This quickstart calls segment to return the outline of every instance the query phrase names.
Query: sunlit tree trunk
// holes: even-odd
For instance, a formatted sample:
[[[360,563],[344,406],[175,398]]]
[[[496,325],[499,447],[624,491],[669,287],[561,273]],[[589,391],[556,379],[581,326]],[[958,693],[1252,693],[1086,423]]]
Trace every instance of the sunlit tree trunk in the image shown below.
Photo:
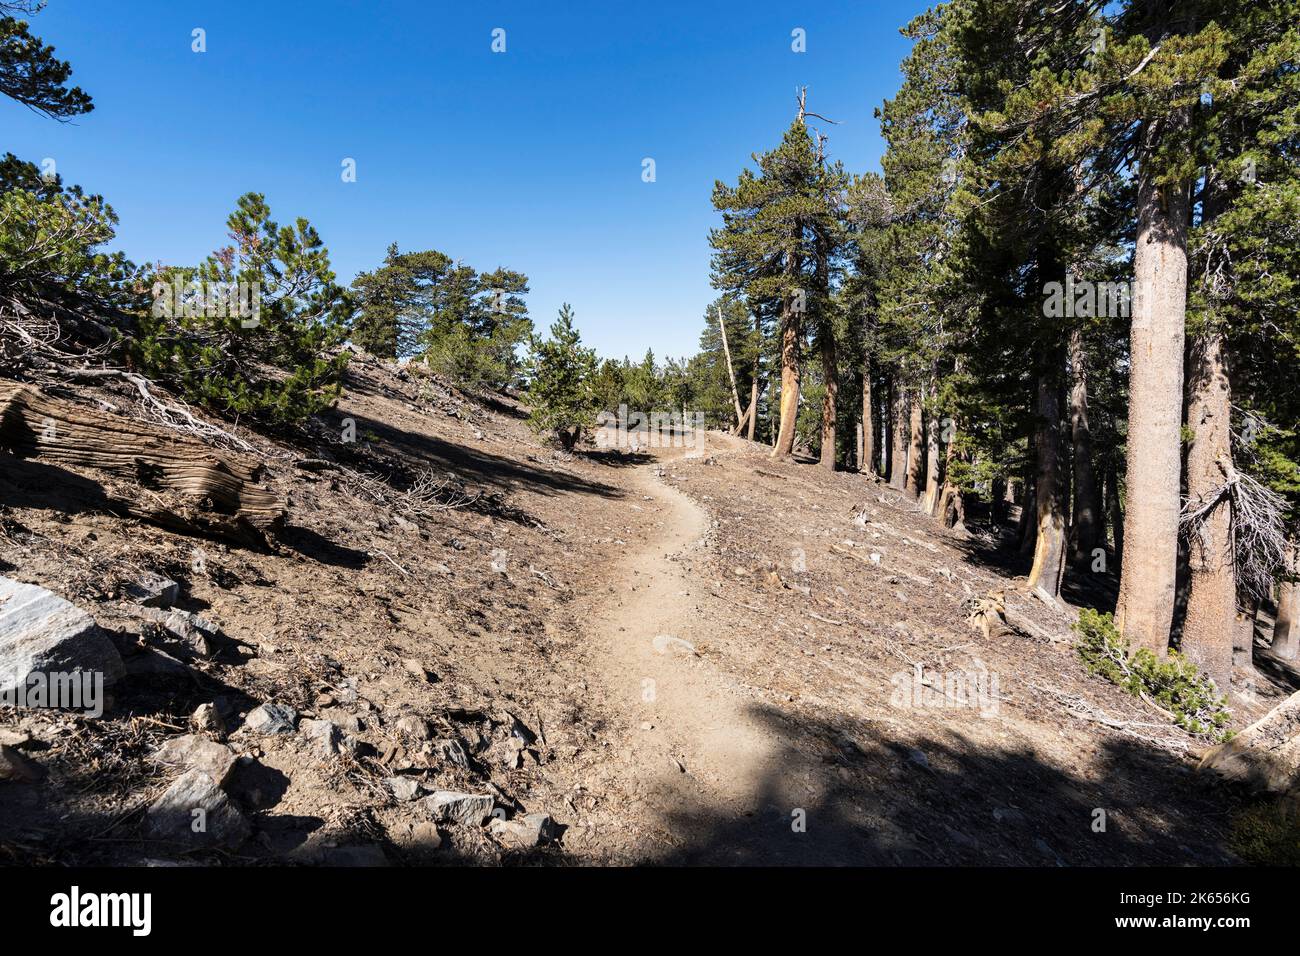
[[[1060,409],[1059,382],[1054,374],[1046,371],[1038,377],[1034,442],[1037,463],[1035,512],[1036,534],[1033,566],[1030,572],[1028,586],[1030,590],[1038,590],[1053,599],[1059,596],[1065,561],[1066,542],[1065,514],[1068,497],[1065,476],[1060,459]]]
[[[782,301],[781,318],[781,371],[780,424],[776,442],[771,454],[772,458],[783,458],[792,455],[796,436],[796,424],[799,406],[800,378],[800,348],[802,316],[795,293],[791,290]],[[786,273],[792,284],[800,271],[799,259],[792,250],[786,253]]]
[[[859,456],[859,471],[869,474],[874,470],[875,447],[875,426],[870,365],[865,363],[862,372],[862,443]]]
[[[924,435],[923,412],[920,394],[918,390],[911,395],[909,422],[909,442],[907,452],[907,464],[904,490],[914,498],[919,498],[922,492],[922,487],[924,460]]]
[[[1187,362],[1187,425],[1191,433],[1186,465],[1188,505],[1191,509],[1212,506],[1188,542],[1189,587],[1182,636],[1182,651],[1227,692],[1232,674],[1234,621],[1236,616],[1236,591],[1230,499],[1220,494],[1232,470],[1230,419],[1231,393],[1221,333],[1212,332],[1189,344]]]
[[[1133,647],[1163,653],[1167,647],[1174,610],[1180,509],[1181,441],[1187,266],[1187,245],[1190,193],[1185,183],[1157,183],[1152,159],[1160,143],[1161,129],[1149,123],[1143,134],[1145,155],[1139,177],[1137,199],[1138,220],[1134,261],[1134,290],[1130,339],[1130,372],[1124,546],[1116,623]],[[1177,123],[1177,117],[1168,117],[1163,123]]]

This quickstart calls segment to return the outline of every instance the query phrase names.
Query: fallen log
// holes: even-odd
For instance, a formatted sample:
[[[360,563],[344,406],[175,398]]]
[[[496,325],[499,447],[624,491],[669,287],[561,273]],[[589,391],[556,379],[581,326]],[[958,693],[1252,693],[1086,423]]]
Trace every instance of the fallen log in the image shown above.
[[[196,439],[162,427],[48,395],[30,384],[10,383],[0,385],[0,447],[21,458],[35,457],[56,465],[87,467],[134,480],[144,487],[173,492],[180,502],[108,499],[106,507],[179,532],[221,538],[248,545],[266,546],[266,532],[282,526],[285,506],[276,494],[257,485],[263,466],[253,458],[213,448]]]
[[[1242,783],[1254,790],[1275,793],[1295,793],[1300,786],[1300,691],[1293,694],[1254,723],[1231,739],[1208,750],[1198,766],[1198,771],[1212,771],[1226,780]]]

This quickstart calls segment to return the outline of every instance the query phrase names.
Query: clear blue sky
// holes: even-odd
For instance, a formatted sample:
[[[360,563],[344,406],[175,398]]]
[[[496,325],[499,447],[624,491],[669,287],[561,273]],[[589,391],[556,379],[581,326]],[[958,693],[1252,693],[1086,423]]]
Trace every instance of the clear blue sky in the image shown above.
[[[121,217],[117,245],[136,261],[195,262],[226,241],[224,221],[240,193],[263,191],[279,222],[304,214],[320,230],[341,282],[376,264],[392,240],[407,250],[436,248],[481,270],[506,265],[530,275],[530,309],[538,325],[548,326],[561,301],[571,302],[585,340],[603,355],[693,354],[710,289],[707,232],[717,221],[709,200],[714,179],[733,180],[754,151],[773,147],[793,115],[795,86],[808,85],[810,108],[836,120],[829,149],[853,171],[877,169],[882,146],[872,110],[899,86],[898,64],[909,48],[897,29],[927,4],[897,0],[795,4],[765,0],[635,3],[553,2],[228,2],[51,0],[32,29],[73,65],[75,81],[95,99],[95,112],[62,126],[7,100],[0,102],[0,148],[36,162],[52,157],[65,181],[105,195]],[[791,52],[791,30],[806,30],[807,53]],[[356,159],[357,182],[340,181],[343,158]],[[642,158],[655,159],[657,182],[642,183]],[[190,51],[195,27],[206,30],[207,53]],[[506,53],[491,52],[492,29],[506,30]]]

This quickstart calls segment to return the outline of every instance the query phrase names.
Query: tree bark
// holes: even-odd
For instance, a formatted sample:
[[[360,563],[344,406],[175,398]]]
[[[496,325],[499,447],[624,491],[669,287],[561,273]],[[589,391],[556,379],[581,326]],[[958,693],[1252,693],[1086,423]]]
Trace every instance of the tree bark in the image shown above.
[[[1028,589],[1041,591],[1052,598],[1059,596],[1065,561],[1065,517],[1067,496],[1065,478],[1060,459],[1060,404],[1058,380],[1053,372],[1044,372],[1038,376],[1036,409],[1035,446],[1037,463],[1036,482],[1036,535],[1033,564],[1029,576]]]
[[[1098,531],[1100,504],[1094,468],[1091,433],[1088,418],[1087,369],[1087,357],[1081,330],[1077,328],[1071,331],[1069,346],[1071,370],[1070,413],[1073,460],[1074,492],[1073,527],[1074,548],[1073,563],[1078,568],[1090,568],[1093,550],[1098,546]]]
[[[723,312],[720,303],[717,312],[720,332],[729,381],[737,418],[736,427],[732,430],[732,434],[738,434],[744,423],[744,417],[740,401],[735,374],[730,351]]]
[[[906,391],[896,379],[892,391],[890,474],[890,486],[900,490],[905,488],[907,475],[908,437],[908,407]]]
[[[875,446],[875,428],[870,364],[866,363],[862,369],[862,441],[859,457],[859,471],[869,474],[874,470]]]
[[[833,328],[828,318],[823,318],[820,324],[820,347],[824,385],[822,415],[820,466],[833,471],[836,465],[838,373],[837,351]]]
[[[771,456],[775,458],[786,457],[792,454],[796,435],[795,427],[799,404],[800,379],[799,358],[799,336],[797,319],[783,317],[781,368],[781,389],[779,411],[779,428]]]
[[[1113,464],[1108,467],[1106,478],[1106,493],[1107,509],[1109,513],[1110,533],[1112,548],[1117,561],[1122,557],[1124,543],[1124,516],[1119,491],[1119,483],[1117,471]]]
[[[1188,542],[1189,588],[1182,634],[1182,651],[1215,681],[1221,692],[1229,690],[1233,661],[1233,637],[1236,612],[1236,592],[1230,500],[1220,495],[1232,466],[1230,422],[1231,396],[1222,335],[1213,331],[1189,345],[1187,365],[1187,424],[1192,433],[1186,464],[1188,504],[1195,509],[1213,503],[1213,507]]]
[[[931,415],[926,430],[926,459],[925,492],[923,503],[923,509],[927,514],[934,515],[938,508],[941,484],[940,479],[940,445],[939,422]]]
[[[1182,395],[1187,273],[1187,239],[1190,193],[1186,183],[1158,184],[1152,158],[1160,142],[1160,131],[1149,123],[1143,133],[1145,153],[1138,183],[1138,222],[1134,262],[1134,289],[1130,341],[1131,356],[1126,474],[1127,520],[1116,624],[1135,650],[1142,647],[1161,654],[1167,649],[1175,602],[1180,506]]]
[[[923,412],[920,392],[916,391],[911,398],[909,425],[909,442],[907,452],[907,464],[904,490],[914,498],[920,498],[922,491],[924,456],[924,433]]]

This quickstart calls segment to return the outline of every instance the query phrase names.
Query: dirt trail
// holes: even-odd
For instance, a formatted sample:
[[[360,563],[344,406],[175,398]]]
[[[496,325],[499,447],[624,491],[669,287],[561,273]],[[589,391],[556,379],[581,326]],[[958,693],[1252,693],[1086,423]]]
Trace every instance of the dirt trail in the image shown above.
[[[689,497],[655,478],[655,465],[645,465],[629,475],[629,490],[655,518],[647,536],[607,570],[612,590],[591,610],[588,627],[598,678],[606,684],[609,704],[623,723],[627,742],[615,771],[616,784],[639,805],[640,825],[660,832],[638,848],[645,858],[677,862],[797,862],[803,859],[833,862],[844,856],[843,834],[809,838],[805,829],[792,826],[827,790],[823,767],[800,756],[803,751],[768,703],[724,674],[711,657],[710,638],[737,609],[718,600],[686,563],[703,548],[711,517]]]

